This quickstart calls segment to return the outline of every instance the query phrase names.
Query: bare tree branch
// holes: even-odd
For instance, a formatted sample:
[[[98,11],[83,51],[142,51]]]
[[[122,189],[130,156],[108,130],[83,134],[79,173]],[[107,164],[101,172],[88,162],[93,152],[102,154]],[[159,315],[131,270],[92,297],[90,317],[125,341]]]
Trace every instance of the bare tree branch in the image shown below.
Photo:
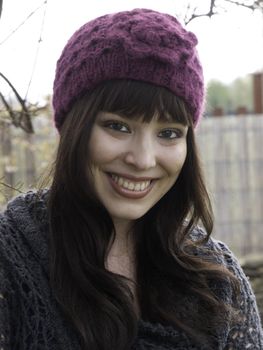
[[[26,192],[19,190],[24,186],[21,183],[16,185],[20,187],[15,187],[8,184],[4,182],[1,181],[4,179],[0,179],[0,186],[2,186],[15,191],[22,194]],[[1,189],[0,192],[2,193]]]
[[[16,123],[14,113],[8,102],[6,100],[2,93],[0,91],[0,97],[9,115],[11,120],[15,122],[13,123]]]
[[[21,23],[14,29],[12,31],[5,39],[0,42],[0,46],[1,45],[6,42],[9,38],[17,32],[35,13],[45,5],[46,5],[47,1],[47,0],[44,1],[44,2],[28,15],[25,20]],[[0,6],[2,6],[2,4],[3,0],[0,0]]]
[[[197,18],[202,17],[208,17],[210,18],[215,15],[219,13],[218,8],[219,10],[219,5],[217,5],[217,0],[211,0],[210,3],[209,7],[207,11],[203,13],[197,13],[198,9],[194,8],[190,14],[189,13],[191,8],[190,4],[190,0],[187,7],[186,15],[184,19],[185,25],[189,24],[191,21]],[[255,0],[251,3],[247,3],[243,1],[227,0],[222,0],[222,5],[227,3],[230,4],[243,7],[253,11],[258,10],[259,10],[263,11],[263,0]]]
[[[15,126],[19,126],[25,131],[28,133],[34,133],[33,126],[30,116],[30,112],[27,107],[25,102],[11,83],[5,76],[5,75],[0,72],[0,77],[2,77],[7,83],[11,88],[15,95],[22,109],[19,115],[18,122],[16,122],[14,116],[11,112],[10,116],[13,122],[14,120],[15,122],[14,124]],[[3,96],[1,93],[1,97],[3,101],[3,99]],[[4,102],[6,106],[6,102],[2,101]]]
[[[211,0],[210,4],[209,9],[206,13],[202,13],[200,14],[196,13],[197,9],[198,8],[195,8],[191,16],[187,19],[185,19],[185,25],[190,24],[188,23],[195,19],[201,17],[207,17],[211,18],[214,15],[218,13],[215,10],[215,1],[217,0]],[[189,5],[188,8],[189,10]]]
[[[0,19],[1,17],[3,4],[3,0],[0,0]]]
[[[16,192],[20,194],[24,194],[25,192],[20,189],[23,188],[23,184],[21,183],[19,183],[15,186],[13,186],[9,184],[4,182],[4,178],[1,178],[0,181],[0,194],[5,198],[5,202],[7,202],[14,196],[14,192]]]
[[[223,0],[226,2],[230,3],[234,5],[241,6],[251,10],[255,10],[260,8],[262,6],[263,2],[262,0],[255,1],[251,4],[250,5],[243,2],[236,1],[232,0]]]

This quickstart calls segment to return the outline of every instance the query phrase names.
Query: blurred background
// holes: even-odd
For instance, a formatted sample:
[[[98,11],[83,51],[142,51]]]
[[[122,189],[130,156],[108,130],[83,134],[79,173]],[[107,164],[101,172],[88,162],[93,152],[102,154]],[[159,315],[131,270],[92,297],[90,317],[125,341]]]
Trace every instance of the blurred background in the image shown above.
[[[35,188],[54,157],[58,136],[53,126],[51,101],[52,95],[52,86],[56,63],[61,51],[71,34],[81,25],[91,19],[103,14],[140,7],[149,8],[175,15],[186,27],[197,35],[199,40],[198,49],[200,57],[203,63],[207,92],[206,108],[204,118],[197,130],[197,136],[204,169],[215,212],[215,228],[213,234],[215,238],[225,241],[240,259],[247,273],[251,276],[260,306],[263,310],[263,125],[263,0],[161,0],[137,0],[116,1],[102,0],[95,2],[79,0],[65,2],[61,0],[44,1],[30,0],[21,1],[9,0],[0,0],[1,17],[0,22],[0,208],[4,208],[8,200],[30,188]]]

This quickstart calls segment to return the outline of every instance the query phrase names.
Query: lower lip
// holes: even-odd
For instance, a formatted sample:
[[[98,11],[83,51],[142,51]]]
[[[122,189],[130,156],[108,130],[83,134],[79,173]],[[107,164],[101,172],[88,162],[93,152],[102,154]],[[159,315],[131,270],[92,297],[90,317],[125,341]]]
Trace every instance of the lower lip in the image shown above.
[[[155,181],[153,179],[150,184],[147,188],[142,191],[132,191],[128,189],[126,189],[120,186],[113,180],[111,176],[107,174],[107,176],[111,185],[116,192],[120,195],[127,198],[134,199],[139,199],[145,197],[151,190],[153,186]]]

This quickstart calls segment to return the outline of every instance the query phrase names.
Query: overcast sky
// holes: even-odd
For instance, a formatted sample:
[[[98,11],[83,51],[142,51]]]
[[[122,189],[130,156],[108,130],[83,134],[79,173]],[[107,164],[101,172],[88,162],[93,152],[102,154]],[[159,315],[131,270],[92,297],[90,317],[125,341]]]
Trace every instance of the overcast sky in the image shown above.
[[[229,82],[240,76],[244,76],[263,69],[263,16],[259,13],[254,13],[234,6],[228,13],[223,13],[210,19],[206,18],[196,19],[188,25],[187,29],[195,32],[199,40],[198,50],[204,67],[205,81],[215,78],[224,82]],[[41,44],[39,46],[39,54],[28,97],[34,101],[45,95],[52,93],[52,86],[56,62],[64,45],[73,32],[82,24],[100,15],[138,7],[150,8],[175,15],[184,11],[183,6],[187,0],[98,0],[94,1],[82,0],[67,1],[59,0],[48,0],[47,5]],[[23,97],[26,93],[36,55],[37,45],[40,35],[45,5],[39,10],[14,34],[8,40],[4,41],[7,36],[33,11],[45,1],[38,0],[4,0],[2,16],[0,23],[0,72],[4,73],[17,88]],[[204,0],[197,2],[205,7],[208,1]],[[6,88],[0,80],[0,90],[2,91]]]

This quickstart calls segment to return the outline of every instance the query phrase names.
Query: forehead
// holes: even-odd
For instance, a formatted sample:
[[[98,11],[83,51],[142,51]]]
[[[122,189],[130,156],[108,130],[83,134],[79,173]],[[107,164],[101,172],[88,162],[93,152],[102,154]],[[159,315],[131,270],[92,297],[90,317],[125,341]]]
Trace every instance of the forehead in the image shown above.
[[[101,116],[105,116],[110,115],[119,117],[131,120],[131,121],[135,121],[143,123],[157,122],[168,123],[173,123],[178,122],[176,118],[174,118],[168,113],[163,113],[161,114],[156,111],[155,113],[151,115],[146,113],[142,115],[138,114],[134,114],[126,113],[123,111],[100,111],[102,112],[98,114]]]
[[[178,122],[186,125],[190,125],[191,119],[190,115],[187,111],[186,105],[180,98],[176,96],[167,89],[144,83],[132,81],[111,81],[104,84],[103,83],[102,92],[99,97],[99,111],[105,111],[110,112],[133,119],[141,119],[145,122],[148,122],[154,119],[157,120],[172,122]]]
[[[101,111],[97,114],[97,118],[103,118],[101,119],[112,117],[121,118],[132,121],[140,123],[152,123],[150,122],[157,123],[173,123],[178,122],[169,114],[161,115],[157,112],[151,117],[143,115],[128,115],[125,113],[121,113],[117,111]]]

